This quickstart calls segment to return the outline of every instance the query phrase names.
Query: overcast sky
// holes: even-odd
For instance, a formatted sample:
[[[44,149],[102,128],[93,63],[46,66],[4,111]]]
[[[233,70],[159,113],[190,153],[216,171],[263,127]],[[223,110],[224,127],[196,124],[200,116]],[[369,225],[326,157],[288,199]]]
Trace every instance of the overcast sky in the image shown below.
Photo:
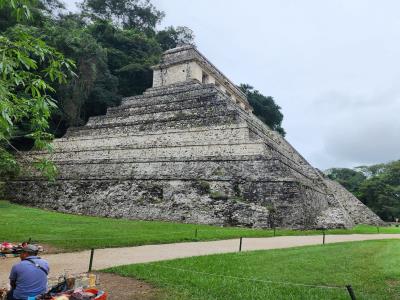
[[[333,167],[351,167],[400,159],[400,1],[336,0],[331,1],[309,0],[273,0],[203,0],[199,1],[171,0],[152,0],[156,7],[165,12],[166,16],[160,27],[186,25],[195,32],[197,48],[235,83],[249,83],[265,95],[273,96],[284,114],[283,126],[287,132],[287,140],[312,164],[321,169]],[[77,0],[67,0],[69,7]]]

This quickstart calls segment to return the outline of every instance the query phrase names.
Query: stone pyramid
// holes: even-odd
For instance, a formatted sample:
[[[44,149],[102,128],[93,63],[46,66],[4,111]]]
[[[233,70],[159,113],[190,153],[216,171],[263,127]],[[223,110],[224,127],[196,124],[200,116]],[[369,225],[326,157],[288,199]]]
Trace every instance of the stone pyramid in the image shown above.
[[[375,214],[341,186],[325,178],[323,174],[313,167],[283,138],[255,117],[245,95],[194,47],[187,45],[166,51],[160,64],[154,67],[153,87],[147,90],[143,95],[125,98],[120,106],[109,108],[105,116],[92,117],[85,126],[69,129],[66,135],[54,142],[54,153],[49,157],[58,165],[59,174],[55,182],[49,182],[34,174],[26,175],[8,183],[8,198],[16,202],[65,212],[114,217],[234,226],[261,227],[315,228],[350,227],[360,223],[377,224],[382,222]],[[40,152],[28,152],[28,156],[36,158],[46,154]]]

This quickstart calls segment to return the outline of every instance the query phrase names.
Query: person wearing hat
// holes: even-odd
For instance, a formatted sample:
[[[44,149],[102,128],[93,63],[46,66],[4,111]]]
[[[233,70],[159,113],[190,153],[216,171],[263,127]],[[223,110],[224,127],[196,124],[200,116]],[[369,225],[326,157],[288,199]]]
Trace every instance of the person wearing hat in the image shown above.
[[[37,256],[39,250],[37,246],[32,244],[27,244],[22,250],[20,256],[21,262],[20,262],[12,267],[9,278],[10,280],[11,290],[7,296],[7,300],[25,300],[31,297],[45,293],[47,290],[47,278],[49,271],[49,265],[47,261]]]

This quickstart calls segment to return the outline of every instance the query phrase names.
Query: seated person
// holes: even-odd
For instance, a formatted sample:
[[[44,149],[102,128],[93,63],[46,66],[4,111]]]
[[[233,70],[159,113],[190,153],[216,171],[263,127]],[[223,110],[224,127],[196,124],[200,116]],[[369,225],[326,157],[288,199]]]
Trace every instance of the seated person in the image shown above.
[[[7,296],[7,300],[25,300],[29,297],[33,297],[47,292],[47,277],[49,270],[49,266],[47,261],[37,256],[38,251],[38,247],[31,244],[29,244],[24,247],[20,256],[21,262],[13,266],[9,277],[10,281],[11,289]]]

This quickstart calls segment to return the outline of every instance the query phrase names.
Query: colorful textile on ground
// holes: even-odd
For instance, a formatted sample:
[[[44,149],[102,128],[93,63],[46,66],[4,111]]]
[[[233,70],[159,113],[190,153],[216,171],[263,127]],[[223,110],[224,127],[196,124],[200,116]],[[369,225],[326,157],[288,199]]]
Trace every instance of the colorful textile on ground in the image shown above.
[[[0,244],[0,258],[14,257],[18,257],[19,255],[22,251],[23,247],[27,246],[29,242],[23,242],[18,244],[14,244],[6,241]],[[37,245],[39,252],[41,252],[43,251],[43,247],[39,245]]]

